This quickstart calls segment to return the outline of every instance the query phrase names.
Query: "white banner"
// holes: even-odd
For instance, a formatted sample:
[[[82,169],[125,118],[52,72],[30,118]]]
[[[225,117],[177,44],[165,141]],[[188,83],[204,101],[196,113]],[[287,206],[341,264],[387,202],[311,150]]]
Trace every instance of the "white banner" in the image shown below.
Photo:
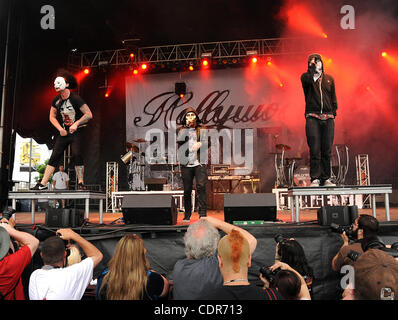
[[[126,126],[127,142],[139,138],[144,138],[147,131],[154,128],[167,131],[171,122],[176,121],[177,128],[180,124],[180,118],[184,109],[191,107],[196,109],[204,125],[219,129],[226,128],[250,128],[269,127],[278,125],[278,114],[281,109],[280,101],[274,101],[274,91],[279,90],[277,86],[260,72],[251,72],[250,68],[239,68],[237,69],[210,70],[182,73],[151,74],[126,78]],[[186,82],[187,92],[182,100],[175,92],[175,82]]]

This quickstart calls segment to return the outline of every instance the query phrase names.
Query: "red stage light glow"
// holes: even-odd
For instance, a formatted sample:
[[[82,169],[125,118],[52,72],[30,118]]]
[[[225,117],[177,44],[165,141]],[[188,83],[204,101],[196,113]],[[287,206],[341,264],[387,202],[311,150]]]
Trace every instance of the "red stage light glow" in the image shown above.
[[[135,55],[133,54],[135,53],[130,53],[130,58],[133,59]]]
[[[207,59],[205,59],[202,61],[202,65],[206,67],[206,65],[207,67],[209,63]]]
[[[108,98],[109,97],[109,93],[107,91],[104,96],[106,97],[104,98]]]
[[[257,63],[258,59],[255,57],[254,57],[251,59],[252,63]]]
[[[84,70],[84,74],[89,74],[90,73],[90,69],[86,68]]]
[[[134,69],[133,72],[134,75],[137,75],[138,74],[138,70],[136,69]]]
[[[194,69],[192,65],[190,65],[189,68],[190,71],[193,71]]]
[[[296,30],[324,38],[327,38],[327,34],[323,31],[321,26],[305,7],[301,5],[294,5],[288,9],[286,13],[289,25]]]
[[[146,65],[145,63],[141,65],[141,69],[143,70],[147,69],[148,65],[147,67],[147,63]]]
[[[382,57],[387,57],[387,52],[383,51],[381,54]]]

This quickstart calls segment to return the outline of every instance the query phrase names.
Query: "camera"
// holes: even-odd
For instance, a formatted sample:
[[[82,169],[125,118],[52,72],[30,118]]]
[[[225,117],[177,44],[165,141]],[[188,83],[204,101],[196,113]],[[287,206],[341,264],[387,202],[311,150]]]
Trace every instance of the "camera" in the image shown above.
[[[1,219],[4,219],[2,218],[9,220],[16,211],[15,209],[6,208],[3,212],[2,215]]]
[[[366,241],[362,242],[361,246],[364,252],[365,252],[369,249],[376,249],[381,250],[385,252],[394,258],[398,258],[398,244],[397,242],[392,244],[391,248],[387,248],[384,243],[377,239],[373,239]],[[355,262],[361,255],[360,253],[352,250],[346,256]]]
[[[288,240],[281,235],[282,234],[277,234],[274,238],[274,239],[276,243],[280,243],[285,241]]]
[[[357,236],[356,232],[352,230],[352,226],[342,226],[335,223],[331,223],[330,228],[331,226],[332,231],[340,234],[344,234],[342,233],[345,232],[347,236],[350,240],[356,240]]]
[[[260,270],[259,270],[261,274],[269,283],[270,287],[272,287],[275,285],[276,275],[276,274],[282,269],[278,268],[273,271],[269,269],[271,268],[268,266],[265,266],[261,267]]]

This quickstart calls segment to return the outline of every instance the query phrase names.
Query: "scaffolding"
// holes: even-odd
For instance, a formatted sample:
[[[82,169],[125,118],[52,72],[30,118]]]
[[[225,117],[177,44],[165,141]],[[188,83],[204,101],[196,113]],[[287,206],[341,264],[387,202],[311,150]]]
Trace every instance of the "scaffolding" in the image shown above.
[[[356,167],[357,181],[357,185],[362,186],[369,186],[370,184],[369,158],[367,154],[358,154],[356,157]],[[371,196],[369,195],[363,195],[363,207],[366,208],[371,208]]]
[[[111,212],[112,210],[112,193],[118,191],[118,163],[116,162],[107,162],[106,165],[106,212]]]
[[[124,48],[112,50],[105,50],[79,53],[72,51],[68,58],[68,64],[70,68],[80,69],[83,68],[92,68],[106,66],[119,67],[135,65],[142,63],[151,63],[155,64],[160,63],[196,62],[201,60],[205,56],[211,57],[211,59],[237,59],[244,58],[251,54],[254,54],[259,57],[266,56],[303,53],[309,50],[302,38],[272,38],[268,39],[261,39],[211,42],[154,46],[137,48],[133,49],[134,53],[134,58],[130,55],[132,52],[131,48]]]

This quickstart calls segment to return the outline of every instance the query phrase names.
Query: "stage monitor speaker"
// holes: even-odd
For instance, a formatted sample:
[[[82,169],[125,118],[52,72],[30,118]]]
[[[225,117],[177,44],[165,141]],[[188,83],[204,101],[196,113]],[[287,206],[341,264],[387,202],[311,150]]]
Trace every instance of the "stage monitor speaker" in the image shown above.
[[[162,225],[175,225],[177,221],[177,209],[176,200],[171,195],[153,194],[134,194],[132,195],[124,195],[122,202],[122,211],[125,224],[139,224]]]
[[[276,204],[276,195],[272,193],[255,193],[249,194],[224,194],[224,220],[229,223],[233,223],[235,221],[252,221],[256,220],[263,221],[275,221],[277,213]]]
[[[45,221],[45,225],[49,227],[57,227],[64,228],[68,227],[71,228],[75,227],[79,227],[83,224],[84,220],[84,210],[79,209],[55,208],[51,208],[51,207],[46,210]]]
[[[338,225],[345,226],[351,225],[358,216],[358,208],[355,204],[354,206],[324,206],[317,210],[317,219],[319,224],[323,226],[329,226],[333,223]]]

